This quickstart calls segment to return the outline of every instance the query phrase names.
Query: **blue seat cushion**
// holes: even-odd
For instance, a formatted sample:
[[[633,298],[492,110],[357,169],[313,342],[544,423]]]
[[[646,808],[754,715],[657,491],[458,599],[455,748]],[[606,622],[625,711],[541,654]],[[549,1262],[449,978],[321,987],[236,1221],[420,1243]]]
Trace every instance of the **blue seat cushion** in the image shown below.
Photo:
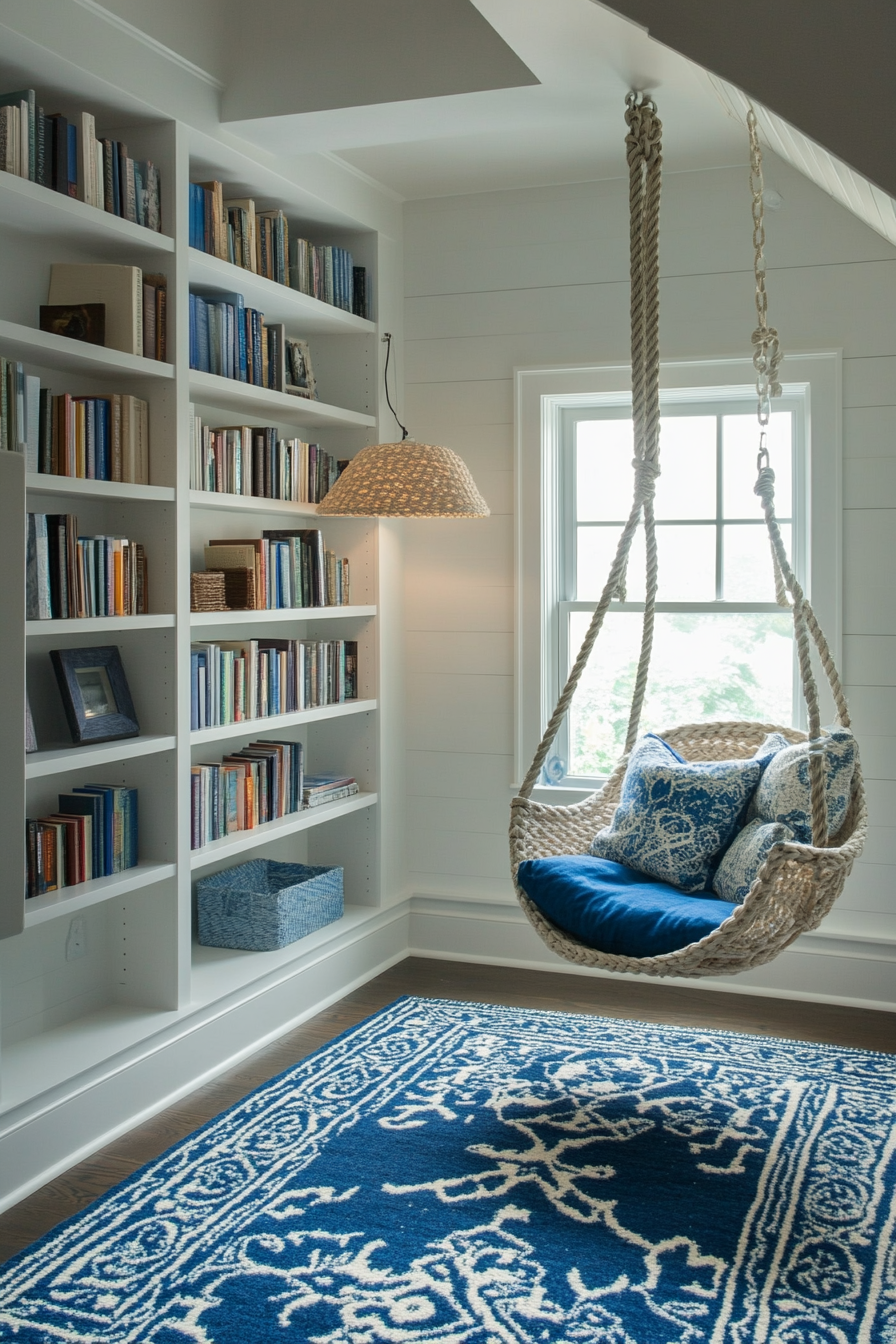
[[[519,865],[517,882],[534,903],[553,923],[589,946],[608,953],[633,957],[649,957],[677,951],[699,940],[718,927],[732,914],[731,904],[703,895],[688,895],[666,883],[651,878],[619,863],[587,855],[578,855],[529,860]]]

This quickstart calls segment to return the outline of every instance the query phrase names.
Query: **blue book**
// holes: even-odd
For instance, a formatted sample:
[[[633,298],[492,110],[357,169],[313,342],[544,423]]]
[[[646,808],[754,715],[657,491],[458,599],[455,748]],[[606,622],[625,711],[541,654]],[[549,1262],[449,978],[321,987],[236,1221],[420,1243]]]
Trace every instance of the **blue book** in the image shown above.
[[[110,423],[110,403],[105,399],[98,399],[95,403],[96,427],[96,478],[102,480],[111,480]]]
[[[85,401],[85,428],[86,450],[86,475],[88,479],[98,479],[98,474],[96,467],[96,416],[95,412],[96,402],[91,398]]]
[[[247,311],[251,314],[252,328],[253,360],[253,383],[259,386],[263,385],[262,354],[262,327],[263,315],[257,310],[251,309]]]
[[[67,195],[77,199],[78,191],[77,167],[78,159],[77,136],[77,126],[73,123],[68,123],[68,170]]]
[[[101,841],[101,867],[96,876],[109,876],[114,872],[114,789],[108,786],[87,785],[74,787],[74,794],[94,795],[101,799],[101,821],[100,825]]]
[[[119,142],[111,141],[112,185],[112,201],[114,214],[120,217],[123,213],[121,205],[120,164]]]
[[[198,731],[200,726],[199,719],[199,673],[200,659],[205,656],[197,652],[191,652],[191,721],[190,726],[192,731]]]
[[[210,372],[211,368],[210,359],[209,319],[208,306],[202,298],[197,297],[196,301],[198,344],[198,367],[201,371]]]
[[[130,787],[125,787],[120,790],[123,816],[123,850],[122,863],[123,869],[131,868],[137,866],[138,860],[138,789]]]
[[[198,356],[197,302],[195,295],[191,292],[189,296],[189,363],[191,368],[195,369],[199,367]]]

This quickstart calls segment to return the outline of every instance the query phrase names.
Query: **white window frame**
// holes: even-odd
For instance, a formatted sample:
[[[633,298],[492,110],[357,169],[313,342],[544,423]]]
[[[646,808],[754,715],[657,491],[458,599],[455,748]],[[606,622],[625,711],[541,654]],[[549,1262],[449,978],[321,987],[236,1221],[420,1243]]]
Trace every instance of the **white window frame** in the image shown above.
[[[630,368],[624,365],[515,370],[516,568],[515,648],[515,784],[524,777],[555,704],[560,685],[561,637],[560,545],[557,523],[560,517],[562,414],[567,408],[588,403],[624,406],[630,402]],[[793,483],[808,501],[805,520],[796,539],[801,578],[836,659],[840,662],[842,589],[841,424],[841,352],[830,351],[788,355],[782,368],[784,396],[802,403],[805,443],[795,445],[797,462],[804,463],[805,478]],[[754,373],[750,359],[663,362],[660,368],[661,397],[664,401],[681,403],[705,392],[716,402],[730,400],[755,406]],[[573,801],[589,790],[567,785],[548,789],[540,784],[539,791],[554,801]],[[834,707],[823,691],[823,714],[832,717]]]

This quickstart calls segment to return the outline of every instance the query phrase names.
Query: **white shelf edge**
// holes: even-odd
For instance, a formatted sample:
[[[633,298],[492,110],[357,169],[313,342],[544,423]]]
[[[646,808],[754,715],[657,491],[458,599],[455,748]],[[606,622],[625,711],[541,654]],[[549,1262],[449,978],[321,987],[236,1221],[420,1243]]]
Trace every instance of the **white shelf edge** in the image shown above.
[[[189,280],[191,287],[204,287],[243,294],[247,306],[262,311],[269,322],[295,323],[310,334],[371,335],[377,330],[374,323],[285,285],[191,247],[189,251]]]
[[[377,699],[364,699],[313,708],[281,715],[242,721],[201,730],[195,730],[190,733],[191,745],[196,746],[225,739],[274,731],[303,724],[376,711]]]
[[[303,607],[239,611],[190,612],[190,628],[201,629],[209,626],[228,625],[265,624],[269,622],[298,621],[304,622],[320,620],[372,617],[376,615],[376,606],[363,604],[352,605],[302,608]]]
[[[375,416],[284,393],[218,375],[191,369],[189,375],[190,400],[202,404],[229,406],[259,415],[267,414],[281,421],[288,421],[299,426],[367,428],[375,427]]]
[[[123,872],[25,900],[25,929],[146,887],[176,875],[176,863],[163,863],[141,862],[137,866]]]
[[[376,804],[379,796],[374,792],[362,792],[348,798],[290,815],[245,831],[238,832],[209,843],[201,849],[191,851],[190,869],[195,872],[207,867],[221,859],[247,852],[268,841],[309,829]]]
[[[262,497],[231,494],[191,489],[189,495],[191,507],[213,510],[232,511],[248,513],[300,515],[313,517],[317,515],[318,505],[309,503],[279,500]]]
[[[26,755],[25,780],[47,777],[73,770],[97,767],[107,763],[170,751],[176,749],[177,741],[175,735],[143,735],[101,744],[65,747],[34,752]]]
[[[45,332],[22,324],[0,321],[0,351],[12,351],[12,356],[22,361],[66,369],[130,375],[172,380],[175,372],[173,364],[151,359]]]
[[[163,487],[123,482],[116,482],[55,475],[47,473],[26,473],[26,491],[57,496],[88,497],[99,499],[111,499],[124,501],[141,500],[163,502],[175,502],[176,494],[174,487]]]
[[[192,1002],[197,1008],[216,1004],[228,994],[240,990],[273,973],[286,972],[319,955],[327,946],[346,936],[353,936],[366,925],[383,914],[379,907],[346,902],[342,916],[282,948],[261,952],[216,947],[202,944],[194,939],[191,949]]]
[[[174,614],[159,614],[121,617],[117,616],[71,619],[45,620],[30,620],[25,623],[27,636],[101,633],[107,631],[122,631],[164,628],[172,628],[175,624]]]
[[[168,235],[154,231],[41,185],[7,172],[0,172],[0,203],[5,227],[26,228],[30,231],[61,235],[90,236],[103,243],[115,242],[123,246],[172,254],[175,249],[174,239]]]

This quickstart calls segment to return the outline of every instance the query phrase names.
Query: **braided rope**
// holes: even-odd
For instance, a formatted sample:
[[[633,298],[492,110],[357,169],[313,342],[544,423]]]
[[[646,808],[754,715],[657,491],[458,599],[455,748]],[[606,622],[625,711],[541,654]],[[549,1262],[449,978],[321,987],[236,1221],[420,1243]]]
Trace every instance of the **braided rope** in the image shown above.
[[[655,423],[651,411],[651,371],[659,315],[651,285],[651,250],[659,203],[660,123],[643,112],[646,104],[629,95],[630,128],[637,126],[644,143],[644,161],[656,166],[655,200],[645,190],[649,175],[631,149],[633,408],[637,405],[635,496],[606,584],[575,665],[519,795],[511,803],[510,847],[512,875],[521,908],[546,947],[576,965],[660,977],[735,974],[771,961],[803,932],[817,928],[839,895],[855,860],[861,855],[868,829],[862,773],[856,761],[847,815],[836,836],[828,837],[824,789],[823,740],[820,736],[817,690],[811,668],[810,638],[815,644],[844,728],[851,726],[843,687],[823,633],[789,563],[774,511],[774,472],[761,461],[767,456],[763,436],[756,492],[762,501],[772,551],[777,602],[792,611],[801,677],[809,713],[812,845],[782,843],[772,847],[744,901],[710,935],[671,954],[637,958],[605,953],[568,934],[545,917],[515,881],[521,862],[553,855],[588,854],[595,832],[611,822],[618,804],[633,737],[605,786],[579,805],[563,806],[534,803],[529,796],[594,644],[614,594],[619,591],[633,537],[643,510],[646,532],[652,532],[654,480],[658,472],[658,403]],[[763,431],[768,422],[770,397],[781,394],[776,372],[782,356],[776,330],[767,326],[761,155],[753,113],[749,116],[758,327],[753,337],[759,417]],[[788,726],[749,722],[690,724],[662,730],[662,737],[688,760],[727,760],[752,756],[769,732],[779,731],[790,743],[807,741],[806,735]],[[639,675],[645,682],[651,635],[645,619]],[[655,586],[655,554],[648,550],[648,595]],[[631,726],[641,714],[633,702]]]
[[[645,526],[647,587],[640,656],[624,752],[629,752],[637,735],[646,690],[652,646],[658,573],[658,560],[652,503],[659,466],[659,216],[662,158],[662,126],[651,99],[631,93],[626,98],[626,145],[630,176],[630,250],[632,345],[632,397],[635,483],[632,507],[618,544],[608,578],[578,654],[519,792],[520,797],[529,798],[571,702],[613,599],[625,597],[625,578],[630,550],[643,511]]]

